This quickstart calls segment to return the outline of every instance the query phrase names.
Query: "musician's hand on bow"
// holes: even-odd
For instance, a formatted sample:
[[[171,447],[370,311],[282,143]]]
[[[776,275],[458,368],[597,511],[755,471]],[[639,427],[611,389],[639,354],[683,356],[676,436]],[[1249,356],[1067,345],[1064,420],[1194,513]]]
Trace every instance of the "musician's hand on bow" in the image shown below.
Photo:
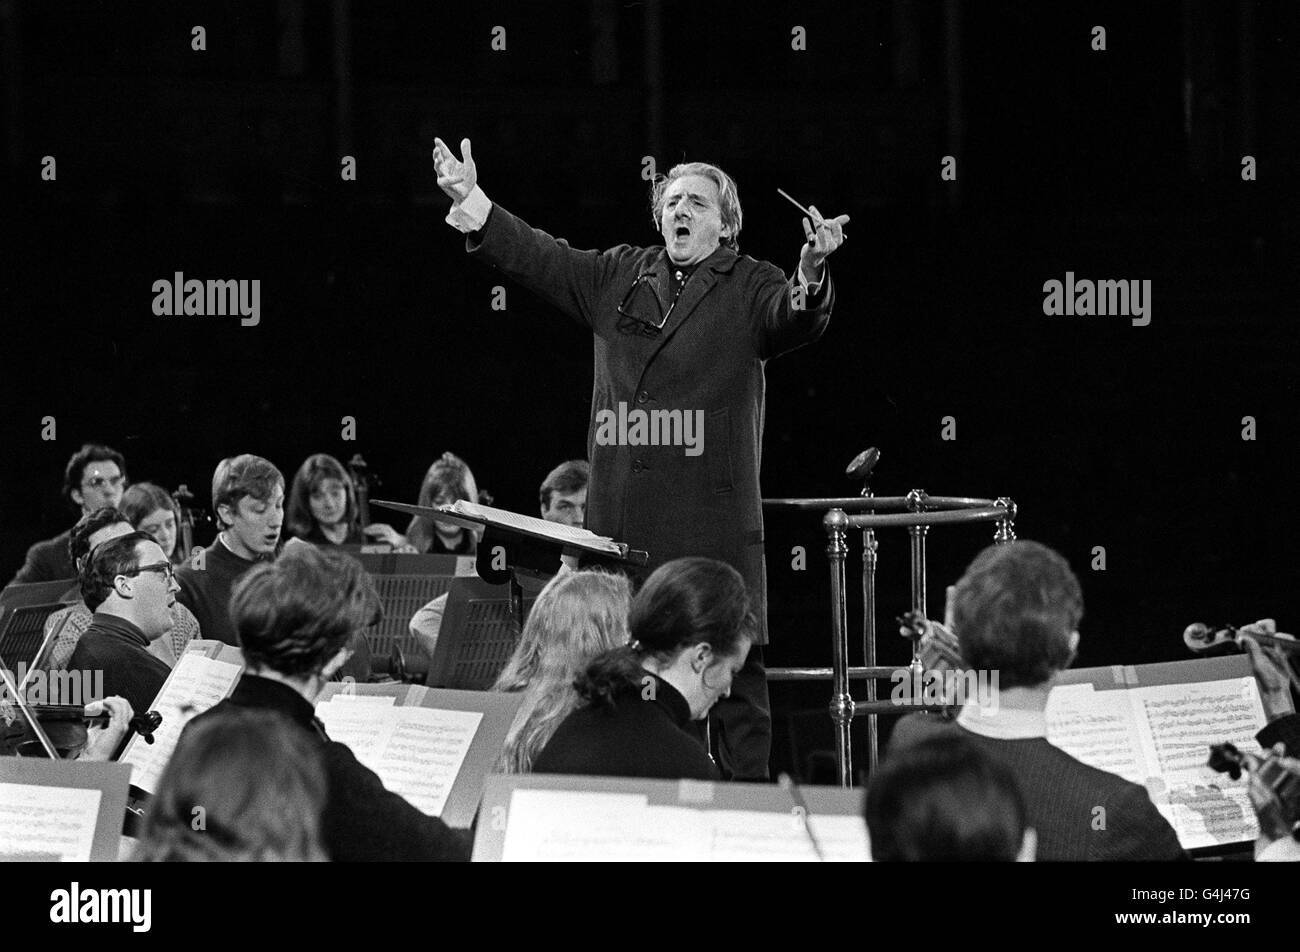
[[[1276,791],[1260,779],[1258,772],[1252,771],[1247,774],[1247,794],[1259,820],[1260,834],[1256,844],[1256,858],[1263,849],[1273,842],[1291,835],[1290,826],[1286,819]],[[1267,757],[1271,754],[1277,758],[1279,764],[1292,772],[1300,774],[1300,761],[1285,756],[1285,745],[1279,742],[1269,751],[1262,752],[1262,756]]]
[[[85,705],[85,715],[92,716],[108,713],[110,719],[108,725],[101,727],[87,727],[87,743],[78,759],[85,761],[108,762],[121,744],[129,728],[129,724],[134,714],[132,707],[128,701],[123,698],[114,696]]]
[[[437,174],[437,184],[455,202],[463,201],[473,190],[477,181],[476,166],[472,155],[470,139],[464,138],[461,142],[463,160],[458,160],[446,144],[439,138],[435,137],[435,147],[432,154]]]
[[[1275,620],[1267,617],[1237,630],[1238,640],[1248,655],[1259,687],[1263,706],[1268,722],[1295,712],[1290,690],[1289,660],[1280,648],[1263,646],[1251,637],[1251,633],[1267,635],[1276,638],[1294,640],[1290,635],[1277,632]]]
[[[822,264],[826,258],[843,244],[846,239],[842,227],[850,221],[850,215],[841,215],[826,220],[812,204],[808,209],[812,216],[812,222],[807,218],[803,218],[803,226],[806,238],[806,242],[801,251],[800,265],[806,279],[811,283],[820,281]]]

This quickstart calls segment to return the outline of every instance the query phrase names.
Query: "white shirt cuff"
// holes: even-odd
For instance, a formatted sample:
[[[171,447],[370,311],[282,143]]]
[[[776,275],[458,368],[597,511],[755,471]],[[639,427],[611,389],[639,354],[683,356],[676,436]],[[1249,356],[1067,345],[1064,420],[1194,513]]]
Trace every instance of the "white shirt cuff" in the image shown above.
[[[797,272],[799,284],[808,292],[809,296],[816,295],[820,288],[822,281],[810,282],[806,279],[802,267],[802,263],[797,266]],[[825,264],[824,261],[821,267],[824,281],[824,272]]]
[[[477,184],[469,195],[458,203],[453,204],[446,217],[446,222],[465,234],[480,230],[485,224],[493,204]]]

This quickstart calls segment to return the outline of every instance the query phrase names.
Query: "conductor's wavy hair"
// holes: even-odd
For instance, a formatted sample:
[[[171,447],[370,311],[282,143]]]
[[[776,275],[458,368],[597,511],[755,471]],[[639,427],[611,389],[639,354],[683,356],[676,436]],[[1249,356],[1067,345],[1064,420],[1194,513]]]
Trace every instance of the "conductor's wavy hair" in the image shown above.
[[[301,544],[287,546],[275,562],[259,564],[240,579],[231,596],[230,615],[250,670],[266,669],[293,677],[317,675],[355,633],[379,621],[382,611],[374,584],[359,562],[344,553]]]
[[[1001,688],[1034,687],[1044,683],[1057,671],[1067,668],[1073,659],[1071,639],[1083,614],[1083,598],[1078,580],[1063,557],[1046,546],[1029,540],[987,547],[973,561],[955,587],[953,624],[965,663],[973,670],[998,671]]]
[[[582,703],[573,683],[595,657],[627,642],[631,584],[625,576],[598,571],[584,570],[553,578],[536,598],[516,649],[493,687],[495,691],[522,692],[521,704],[509,730],[499,767],[505,773],[530,773],[534,759],[550,740],[562,721]]]
[[[285,524],[290,536],[305,537],[311,533],[315,520],[310,507],[310,498],[326,480],[332,479],[341,483],[344,489],[346,501],[344,520],[350,531],[358,524],[358,509],[354,484],[346,468],[334,457],[323,453],[309,456],[296,472],[288,496],[285,517]]]
[[[660,229],[667,188],[677,179],[691,175],[703,176],[713,182],[717,188],[722,222],[730,228],[730,235],[721,239],[721,244],[738,251],[738,238],[743,222],[743,216],[737,184],[729,175],[717,166],[702,162],[690,162],[675,165],[665,174],[656,175],[652,180],[650,192],[650,203],[652,215],[652,227],[657,233]]]
[[[201,861],[323,861],[329,858],[321,842],[320,819],[328,786],[317,745],[304,742],[304,731],[278,712],[225,707],[199,718],[186,728],[164,771],[146,817],[133,860],[148,862]]]
[[[670,561],[653,572],[632,601],[629,616],[630,643],[597,656],[574,685],[580,696],[592,706],[613,706],[616,693],[630,685],[639,685],[646,672],[643,663],[650,655],[666,666],[683,650],[707,642],[716,658],[735,655],[744,638],[754,638],[757,628],[744,580],[730,564],[697,556]]]

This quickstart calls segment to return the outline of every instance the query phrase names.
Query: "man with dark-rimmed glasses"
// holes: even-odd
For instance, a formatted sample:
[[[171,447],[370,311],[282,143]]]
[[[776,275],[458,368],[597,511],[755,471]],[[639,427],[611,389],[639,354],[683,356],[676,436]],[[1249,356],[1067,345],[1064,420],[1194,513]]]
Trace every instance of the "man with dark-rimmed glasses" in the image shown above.
[[[122,454],[109,447],[96,444],[84,444],[69,460],[65,469],[63,495],[68,502],[79,509],[78,517],[82,517],[106,507],[115,507],[120,503],[126,487],[126,467]],[[70,528],[56,537],[36,543],[28,551],[25,562],[10,583],[30,583],[75,578],[77,574],[69,553]]]
[[[74,672],[103,672],[103,695],[124,697],[136,712],[148,711],[171,670],[166,663],[148,652],[148,645],[167,633],[173,624],[171,608],[178,590],[171,562],[149,534],[136,531],[106,542],[94,549],[80,576],[81,593],[88,609],[94,613],[92,622],[78,642],[67,667]]]

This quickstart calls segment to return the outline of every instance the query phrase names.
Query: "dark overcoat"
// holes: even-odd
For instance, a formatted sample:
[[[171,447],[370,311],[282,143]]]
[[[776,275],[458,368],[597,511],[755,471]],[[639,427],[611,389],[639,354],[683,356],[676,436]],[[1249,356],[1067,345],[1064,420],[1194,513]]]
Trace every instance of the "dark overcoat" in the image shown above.
[[[828,323],[834,295],[828,270],[815,295],[807,295],[778,268],[721,246],[696,269],[673,304],[671,263],[662,246],[643,248],[621,245],[602,252],[574,249],[495,205],[482,229],[468,236],[468,249],[594,332],[594,384],[587,450],[592,468],[585,525],[593,531],[650,553],[648,571],[675,558],[692,555],[719,559],[733,565],[746,580],[761,633],[757,643],[767,643],[763,518],[759,482],[764,414],[766,360],[818,339]],[[674,423],[671,410],[703,422],[702,439]],[[670,436],[693,437],[693,445],[662,445],[664,433]],[[633,411],[639,410],[657,423],[638,431]],[[659,324],[668,315],[660,331],[649,331],[646,324]]]

